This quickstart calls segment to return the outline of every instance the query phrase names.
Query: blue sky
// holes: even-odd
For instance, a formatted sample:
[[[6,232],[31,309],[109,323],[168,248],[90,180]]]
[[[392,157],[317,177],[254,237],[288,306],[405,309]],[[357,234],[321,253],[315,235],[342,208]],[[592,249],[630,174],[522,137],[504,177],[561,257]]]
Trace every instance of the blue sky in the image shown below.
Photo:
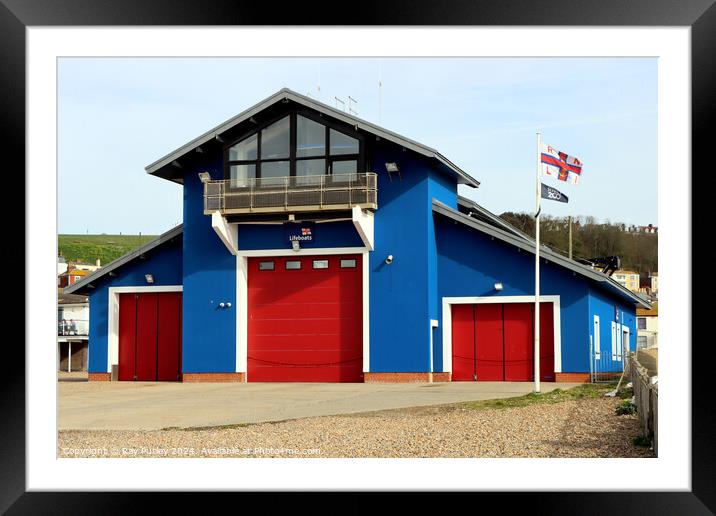
[[[357,99],[358,116],[435,148],[483,183],[478,190],[462,187],[459,191],[494,212],[534,210],[535,166],[535,132],[541,130],[544,142],[579,158],[584,164],[582,182],[575,186],[543,179],[570,197],[569,204],[543,201],[544,215],[592,215],[599,219],[637,224],[657,223],[657,61],[653,58],[379,58],[215,58],[61,58],[58,71],[58,224],[60,233],[158,234],[182,221],[182,194],[180,185],[147,175],[143,167],[285,86],[317,97],[333,106],[335,97]],[[382,81],[382,109],[379,116],[378,80]]]

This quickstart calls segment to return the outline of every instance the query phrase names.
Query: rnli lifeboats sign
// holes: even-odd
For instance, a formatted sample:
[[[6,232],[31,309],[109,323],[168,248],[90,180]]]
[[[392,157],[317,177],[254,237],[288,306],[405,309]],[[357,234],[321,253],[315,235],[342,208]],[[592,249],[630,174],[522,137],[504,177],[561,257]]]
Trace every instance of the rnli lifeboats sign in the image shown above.
[[[290,245],[296,240],[302,247],[315,245],[315,226],[311,223],[301,223],[299,224],[285,224],[286,237]]]

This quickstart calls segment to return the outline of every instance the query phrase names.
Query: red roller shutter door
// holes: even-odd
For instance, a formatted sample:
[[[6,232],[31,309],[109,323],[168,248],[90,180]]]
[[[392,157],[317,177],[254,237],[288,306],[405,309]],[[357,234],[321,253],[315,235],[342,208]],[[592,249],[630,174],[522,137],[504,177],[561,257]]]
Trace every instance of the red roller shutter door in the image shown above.
[[[248,381],[265,382],[362,382],[362,272],[360,255],[345,256],[326,256],[250,258],[248,262]],[[327,268],[315,268],[314,262],[322,266],[327,263]]]
[[[474,305],[468,304],[457,304],[452,306],[452,381],[471,381],[475,379],[475,334]]]
[[[533,351],[534,305],[530,303],[490,303],[470,305],[452,305],[453,363],[452,380],[457,381],[533,381],[534,358]],[[540,305],[540,346],[541,350],[540,375],[542,381],[554,381],[554,347],[553,304],[543,301]]]
[[[502,315],[503,305],[495,304],[477,304],[475,308],[476,361],[476,372],[477,380],[486,381],[500,381],[504,379],[504,361]]]
[[[119,380],[132,381],[176,381],[180,379],[181,329],[181,293],[175,292],[162,293],[120,294],[119,313]]]

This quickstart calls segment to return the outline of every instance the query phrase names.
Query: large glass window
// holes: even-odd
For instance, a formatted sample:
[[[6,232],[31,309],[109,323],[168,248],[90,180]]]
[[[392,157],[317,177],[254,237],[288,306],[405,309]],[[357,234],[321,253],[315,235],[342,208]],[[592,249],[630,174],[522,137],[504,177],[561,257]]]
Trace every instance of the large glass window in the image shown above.
[[[358,154],[359,150],[359,141],[338,131],[331,129],[330,132],[330,154],[335,155]]]
[[[231,147],[229,154],[229,161],[242,161],[257,160],[258,136],[259,135],[255,134]]]
[[[259,184],[263,186],[271,186],[278,181],[273,178],[296,177],[295,184],[311,186],[319,180],[315,177],[330,174],[341,174],[340,182],[346,180],[345,174],[355,174],[362,167],[361,144],[360,140],[301,114],[293,113],[267,125],[258,127],[257,132],[230,146],[227,151],[227,173],[231,188],[249,187],[254,179],[261,179]]]
[[[326,130],[326,126],[297,114],[297,132],[296,155],[299,158],[304,157],[325,156]]]
[[[290,153],[290,118],[286,117],[270,125],[261,131],[261,159],[273,159],[288,158]]]
[[[250,180],[256,177],[256,164],[241,164],[239,165],[232,165],[230,168],[230,172],[231,186],[235,188],[248,186]]]

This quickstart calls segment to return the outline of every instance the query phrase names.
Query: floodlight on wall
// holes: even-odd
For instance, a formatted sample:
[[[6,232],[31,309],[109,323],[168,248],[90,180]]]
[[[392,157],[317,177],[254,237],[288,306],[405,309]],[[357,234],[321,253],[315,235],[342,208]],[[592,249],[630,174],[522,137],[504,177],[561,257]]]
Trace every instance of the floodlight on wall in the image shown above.
[[[500,282],[498,282],[494,284],[494,289],[497,291],[502,291],[503,289],[503,284]]]
[[[153,284],[154,282],[154,278],[152,274],[145,274],[145,279],[148,284]]]
[[[210,174],[207,172],[200,172],[198,175],[201,182],[204,183],[205,183],[212,179],[211,178]]]
[[[388,176],[391,182],[392,182],[392,178],[394,173],[397,173],[399,178],[402,180],[402,177],[400,173],[400,169],[397,163],[393,162],[386,162],[385,165],[387,173],[388,171]]]
[[[300,242],[297,240],[293,240],[292,243],[292,250],[298,252],[300,249]]]

